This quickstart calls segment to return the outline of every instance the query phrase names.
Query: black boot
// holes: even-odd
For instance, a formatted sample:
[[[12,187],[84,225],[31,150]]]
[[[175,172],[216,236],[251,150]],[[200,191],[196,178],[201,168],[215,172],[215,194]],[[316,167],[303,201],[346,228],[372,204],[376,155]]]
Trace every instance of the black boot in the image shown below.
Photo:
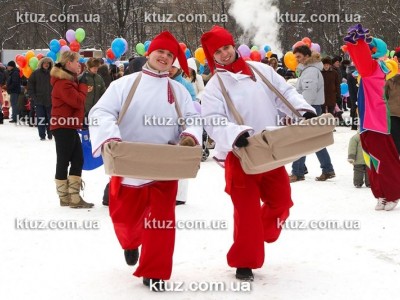
[[[236,273],[236,278],[240,280],[247,281],[252,281],[254,280],[254,276],[252,270],[249,268],[237,268]]]
[[[165,291],[165,282],[161,279],[155,279],[147,278],[143,277],[143,284],[148,287],[149,287],[150,290],[156,292],[161,292]]]
[[[137,263],[139,257],[139,253],[138,249],[135,249],[131,250],[124,250],[124,254],[126,262],[128,265],[133,266]]]
[[[105,206],[109,206],[109,184],[108,182],[104,190],[103,199],[102,204]]]

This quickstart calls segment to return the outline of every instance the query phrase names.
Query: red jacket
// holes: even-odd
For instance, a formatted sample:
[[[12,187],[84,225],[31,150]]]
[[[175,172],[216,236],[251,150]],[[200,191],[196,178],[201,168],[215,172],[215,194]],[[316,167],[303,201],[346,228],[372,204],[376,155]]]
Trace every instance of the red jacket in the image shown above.
[[[53,86],[52,93],[52,104],[51,117],[50,130],[61,128],[80,129],[82,127],[84,116],[84,105],[88,88],[86,84],[81,83],[79,84],[74,76],[61,68],[54,66],[51,71],[51,85]]]

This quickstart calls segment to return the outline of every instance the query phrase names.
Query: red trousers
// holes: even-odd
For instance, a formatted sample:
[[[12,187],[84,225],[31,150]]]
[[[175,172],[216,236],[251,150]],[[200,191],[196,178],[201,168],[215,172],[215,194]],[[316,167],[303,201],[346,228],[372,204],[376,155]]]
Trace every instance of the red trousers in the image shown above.
[[[375,198],[384,198],[388,201],[394,201],[400,199],[400,158],[392,138],[390,135],[369,131],[361,133],[360,137],[363,149],[371,158],[370,168],[367,168],[371,186],[371,189]],[[376,168],[372,161],[373,159],[376,163]]]
[[[284,167],[260,174],[252,175],[245,174],[238,159],[231,153],[229,153],[225,162],[225,171],[226,187],[225,191],[230,195],[234,206],[234,241],[227,255],[228,266],[237,268],[244,267],[253,269],[262,267],[264,260],[264,242],[270,243],[276,241],[280,234],[282,228],[278,224],[287,219],[289,215],[289,210],[293,205],[291,198],[291,189],[288,175]],[[262,202],[261,206],[260,198]]]
[[[139,265],[133,275],[140,277],[154,278],[167,280],[171,277],[175,237],[175,207],[178,181],[157,181],[145,186],[137,187],[130,187],[121,185],[121,177],[112,177],[110,184],[110,189],[109,208],[111,217],[117,237],[123,249],[136,249],[141,245]]]

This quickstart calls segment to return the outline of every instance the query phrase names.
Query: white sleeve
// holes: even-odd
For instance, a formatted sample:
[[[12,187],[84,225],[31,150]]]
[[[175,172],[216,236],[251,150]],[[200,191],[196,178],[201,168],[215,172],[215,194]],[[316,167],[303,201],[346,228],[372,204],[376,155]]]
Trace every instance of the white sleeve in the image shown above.
[[[202,102],[201,109],[205,124],[204,128],[210,136],[218,145],[219,152],[227,152],[231,151],[238,136],[247,131],[252,135],[254,131],[250,126],[235,124],[235,120],[230,120],[227,113],[224,98],[220,89],[216,84],[218,82],[214,76],[209,82],[205,88],[202,97]]]
[[[181,133],[181,136],[188,135],[194,138],[199,145],[203,144],[202,143],[202,136],[203,128],[201,122],[201,117],[199,113],[195,110],[194,102],[189,94],[186,89],[183,94],[184,98],[184,101],[181,101],[182,105],[180,105],[182,115],[185,120],[186,129]]]

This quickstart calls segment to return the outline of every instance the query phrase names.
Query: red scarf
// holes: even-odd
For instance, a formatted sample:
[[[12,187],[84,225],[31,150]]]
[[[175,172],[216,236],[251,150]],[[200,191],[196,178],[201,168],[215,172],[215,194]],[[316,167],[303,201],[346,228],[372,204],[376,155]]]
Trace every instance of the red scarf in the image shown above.
[[[239,73],[251,76],[252,78],[254,75],[249,67],[246,63],[243,58],[237,55],[238,56],[236,60],[231,64],[227,65],[220,65],[220,64],[216,62],[217,67],[220,68],[224,69],[233,73]]]

